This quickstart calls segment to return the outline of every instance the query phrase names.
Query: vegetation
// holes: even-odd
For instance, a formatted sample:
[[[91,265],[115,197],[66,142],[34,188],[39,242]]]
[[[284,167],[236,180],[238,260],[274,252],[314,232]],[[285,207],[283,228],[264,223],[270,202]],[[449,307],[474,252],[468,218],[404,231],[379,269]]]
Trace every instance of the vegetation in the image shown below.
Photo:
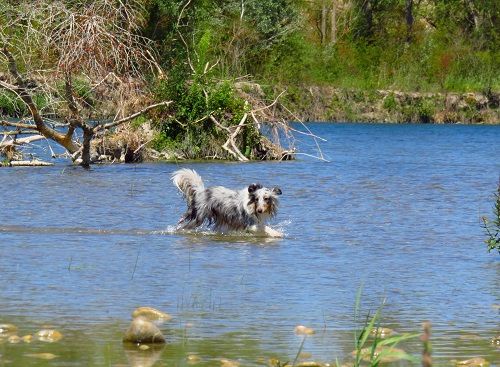
[[[368,362],[370,366],[375,367],[383,363],[391,362],[401,360],[406,360],[414,362],[419,360],[400,349],[396,348],[399,343],[406,340],[418,337],[420,334],[407,334],[388,336],[384,338],[381,337],[380,322],[380,318],[383,305],[382,304],[371,318],[367,316],[361,329],[354,332],[354,337],[355,349],[353,353],[354,357],[353,367],[358,367],[365,364],[363,362]],[[360,311],[361,287],[357,294],[355,310],[355,321],[359,322]],[[367,345],[370,335],[372,338],[371,345]]]
[[[495,201],[493,212],[493,219],[489,220],[486,216],[482,218],[483,222],[483,226],[485,230],[487,237],[485,241],[487,245],[488,253],[496,249],[500,255],[500,181],[498,185],[497,191],[494,195]]]
[[[104,132],[93,131],[74,117],[116,120],[156,102],[173,101],[168,107],[146,114],[154,121],[154,137],[145,136],[137,148],[150,141],[155,150],[172,149],[177,157],[239,159],[284,158],[288,153],[276,148],[280,142],[266,140],[259,130],[261,120],[275,122],[280,118],[291,119],[289,105],[303,111],[295,115],[301,118],[381,120],[437,122],[470,121],[497,121],[500,85],[500,46],[498,30],[499,1],[457,0],[228,0],[134,0],[126,3],[114,0],[97,0],[91,4],[80,0],[6,0],[0,4],[0,41],[3,51],[0,55],[0,111],[3,115],[33,118],[9,67],[15,65],[31,99],[43,118],[56,117],[72,121],[76,129],[79,124],[91,140]],[[263,87],[258,102],[244,98],[236,85],[241,81],[257,83]],[[256,115],[263,105],[273,104],[272,114]],[[65,144],[74,158],[80,146]],[[92,154],[85,153],[85,161],[92,161]],[[314,94],[312,86],[319,88]]]

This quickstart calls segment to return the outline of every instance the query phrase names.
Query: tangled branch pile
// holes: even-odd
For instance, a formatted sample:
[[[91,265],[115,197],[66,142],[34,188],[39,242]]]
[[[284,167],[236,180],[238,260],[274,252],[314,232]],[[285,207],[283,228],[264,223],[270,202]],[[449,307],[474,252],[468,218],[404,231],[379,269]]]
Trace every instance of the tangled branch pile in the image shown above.
[[[192,71],[178,80],[167,75],[158,62],[153,42],[140,34],[145,20],[144,2],[137,0],[128,1],[100,0],[91,2],[39,0],[0,7],[0,82],[1,92],[20,106],[15,112],[23,121],[3,121],[4,130],[0,150],[9,161],[20,158],[17,147],[42,138],[51,140],[62,146],[73,161],[85,167],[102,159],[128,161],[138,161],[149,151],[152,158],[210,158],[240,160],[257,159],[290,159],[292,151],[281,148],[279,139],[273,141],[263,134],[256,112],[252,106],[236,95],[230,83],[217,81],[212,71],[218,64],[199,66],[204,61],[197,57],[186,56]],[[190,0],[182,8],[177,23],[180,30],[183,12]]]

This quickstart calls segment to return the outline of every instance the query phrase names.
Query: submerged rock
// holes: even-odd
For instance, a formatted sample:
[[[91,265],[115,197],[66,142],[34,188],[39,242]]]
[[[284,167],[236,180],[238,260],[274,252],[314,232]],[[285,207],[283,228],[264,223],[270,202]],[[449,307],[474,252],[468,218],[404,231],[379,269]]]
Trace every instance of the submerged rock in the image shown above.
[[[15,325],[11,324],[0,324],[0,334],[7,334],[16,332],[18,328]]]
[[[322,363],[313,361],[304,361],[306,362],[301,362],[295,365],[297,367],[326,367],[326,365]]]
[[[132,314],[132,318],[134,319],[140,317],[141,317],[150,321],[168,321],[172,319],[172,316],[166,313],[151,307],[139,307],[134,310]]]
[[[492,338],[491,341],[492,344],[498,346],[500,346],[500,335],[496,335],[498,336]]]
[[[123,337],[123,342],[136,343],[144,343],[148,344],[161,343],[165,343],[165,338],[159,329],[155,324],[143,317],[135,317],[131,324],[125,333]]]
[[[57,356],[57,355],[50,353],[32,353],[28,354],[25,354],[25,356],[35,358],[47,360],[51,360],[58,357]]]
[[[395,334],[397,333],[392,329],[383,327],[378,327],[380,328],[372,329],[371,334],[372,335],[383,339]]]
[[[31,335],[24,335],[22,338],[22,340],[26,343],[31,343],[31,342],[33,338],[33,336]]]
[[[187,363],[191,365],[195,364],[200,363],[202,359],[201,358],[200,356],[193,354],[191,354],[187,356]]]
[[[374,357],[379,357],[381,355],[380,362],[385,363],[389,363],[397,361],[402,360],[407,353],[403,350],[398,348],[392,347],[388,347],[380,346],[375,349]],[[366,362],[370,362],[372,350],[371,346],[366,348],[362,348],[360,352],[362,360]],[[352,356],[356,356],[357,352],[356,350],[351,353]]]
[[[52,342],[56,342],[60,340],[63,336],[59,331],[52,329],[42,329],[36,333],[36,335],[40,341],[52,343]]]
[[[12,344],[16,344],[20,342],[21,340],[21,338],[20,337],[16,335],[13,335],[8,338],[8,342]]]
[[[295,334],[300,335],[312,335],[315,333],[314,329],[301,325],[297,325],[294,330]]]
[[[221,364],[221,367],[239,367],[240,365],[241,364],[237,361],[226,359],[222,359],[220,360]]]
[[[476,357],[470,359],[456,362],[456,366],[465,367],[486,367],[490,365],[490,363],[485,359],[481,357]]]

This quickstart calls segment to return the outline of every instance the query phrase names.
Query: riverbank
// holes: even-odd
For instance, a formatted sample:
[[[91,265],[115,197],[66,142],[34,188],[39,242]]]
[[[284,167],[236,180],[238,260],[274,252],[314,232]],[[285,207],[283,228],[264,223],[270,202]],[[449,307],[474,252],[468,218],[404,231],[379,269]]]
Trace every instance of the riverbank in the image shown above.
[[[283,118],[290,118],[290,109],[298,119],[308,122],[313,121],[389,123],[440,123],[491,124],[500,124],[500,93],[491,91],[484,93],[473,92],[465,93],[443,92],[407,92],[396,90],[361,90],[337,88],[329,86],[307,86],[269,87],[246,83],[238,83],[237,88],[248,98],[265,98],[272,101],[274,96],[286,90],[281,99],[281,103],[286,109],[277,105],[277,114]]]

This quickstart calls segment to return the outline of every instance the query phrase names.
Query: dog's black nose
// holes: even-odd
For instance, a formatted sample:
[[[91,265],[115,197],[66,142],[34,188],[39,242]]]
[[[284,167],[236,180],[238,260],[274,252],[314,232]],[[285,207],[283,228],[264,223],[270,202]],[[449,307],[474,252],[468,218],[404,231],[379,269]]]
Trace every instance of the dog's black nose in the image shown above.
[[[259,213],[262,213],[264,211],[261,209],[257,209],[258,214]]]

